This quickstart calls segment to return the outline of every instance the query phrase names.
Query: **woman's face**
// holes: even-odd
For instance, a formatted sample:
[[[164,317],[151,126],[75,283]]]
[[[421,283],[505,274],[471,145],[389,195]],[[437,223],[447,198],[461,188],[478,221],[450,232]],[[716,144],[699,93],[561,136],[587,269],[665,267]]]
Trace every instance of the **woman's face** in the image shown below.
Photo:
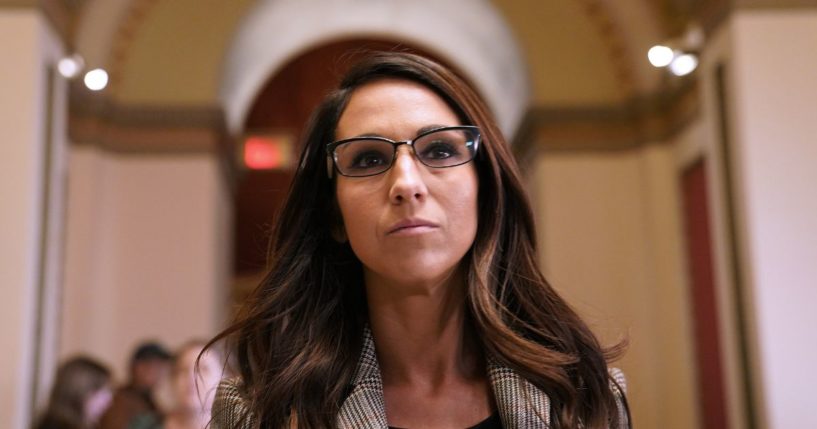
[[[172,385],[178,407],[189,410],[203,412],[211,409],[220,378],[220,363],[213,353],[205,353],[199,362],[198,372],[195,371],[196,360],[202,349],[201,347],[193,347],[184,350],[177,360],[173,369],[172,378]]]
[[[367,177],[348,177],[337,175],[336,188],[337,198],[346,232],[352,249],[363,264],[367,279],[377,278],[388,282],[419,286],[444,281],[452,274],[473,243],[477,228],[478,176],[473,162],[449,168],[430,168],[419,162],[408,145],[400,145],[393,166],[383,174]],[[461,125],[455,112],[434,92],[419,84],[406,80],[384,79],[363,85],[354,91],[339,121],[336,131],[337,140],[367,135],[381,136],[397,141],[412,140],[423,128]]]

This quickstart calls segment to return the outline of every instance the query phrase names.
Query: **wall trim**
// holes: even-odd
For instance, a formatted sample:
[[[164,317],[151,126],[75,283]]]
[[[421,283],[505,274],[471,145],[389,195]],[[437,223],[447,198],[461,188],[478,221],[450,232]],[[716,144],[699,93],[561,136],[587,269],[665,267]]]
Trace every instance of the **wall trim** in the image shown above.
[[[664,143],[685,129],[699,114],[699,101],[698,82],[693,79],[687,79],[669,91],[663,91],[648,97],[637,98],[618,106],[591,106],[567,108],[545,106],[528,109],[513,144],[513,149],[520,162],[526,162],[536,157],[531,156],[543,151],[600,151],[604,152],[637,149],[646,145]]]
[[[217,158],[223,178],[232,192],[237,176],[234,143],[226,132],[224,111],[218,106],[138,106],[121,104],[116,100],[100,94],[92,94],[77,81],[70,86],[68,128],[69,140],[73,146],[93,147],[118,156],[212,156]]]
[[[810,8],[817,9],[817,0],[734,0],[734,9],[793,9]]]
[[[113,99],[91,93],[76,82],[71,86],[70,100],[69,136],[74,145],[92,145],[111,152],[126,154],[153,154],[220,153],[226,143],[223,111],[219,107],[207,106],[138,106],[121,104]]]
[[[114,93],[118,90],[125,72],[128,55],[136,36],[152,11],[158,2],[158,0],[131,0],[126,13],[120,23],[113,37],[113,41],[109,61],[110,67],[109,71],[110,79],[109,89]]]
[[[615,19],[610,11],[611,5],[607,2],[599,0],[581,0],[579,3],[585,15],[595,27],[603,44],[605,45],[607,54],[612,64],[616,80],[625,94],[633,94],[636,84],[636,79],[634,69],[635,59],[619,22]]]

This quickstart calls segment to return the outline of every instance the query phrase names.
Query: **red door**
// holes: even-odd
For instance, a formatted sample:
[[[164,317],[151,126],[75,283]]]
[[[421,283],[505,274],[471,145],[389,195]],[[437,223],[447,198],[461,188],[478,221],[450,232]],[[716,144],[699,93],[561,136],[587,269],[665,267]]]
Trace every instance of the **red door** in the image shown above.
[[[706,429],[725,429],[729,427],[728,423],[724,380],[718,306],[716,293],[709,212],[706,165],[703,158],[684,171],[682,181],[683,190],[687,253],[691,285],[691,297],[693,316],[695,355],[697,370],[698,393],[702,427]]]

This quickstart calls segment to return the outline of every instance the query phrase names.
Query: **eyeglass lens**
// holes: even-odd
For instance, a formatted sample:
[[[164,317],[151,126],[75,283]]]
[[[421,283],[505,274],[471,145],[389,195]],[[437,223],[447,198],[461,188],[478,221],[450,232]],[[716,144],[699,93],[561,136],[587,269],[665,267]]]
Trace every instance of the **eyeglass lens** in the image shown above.
[[[454,128],[440,130],[425,134],[414,140],[413,148],[418,160],[429,167],[438,168],[452,167],[466,163],[473,159],[476,149],[478,133],[471,129],[460,129]],[[390,168],[396,154],[396,146],[391,142],[386,140],[373,138],[360,138],[340,144],[335,149],[336,165],[341,174],[349,176],[369,176],[384,172]]]

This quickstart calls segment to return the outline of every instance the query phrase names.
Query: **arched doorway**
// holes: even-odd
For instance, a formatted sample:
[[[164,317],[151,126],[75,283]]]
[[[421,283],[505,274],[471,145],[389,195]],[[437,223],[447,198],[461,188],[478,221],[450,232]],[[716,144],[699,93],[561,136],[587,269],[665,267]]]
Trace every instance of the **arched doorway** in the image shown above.
[[[489,1],[450,0],[395,2],[340,0],[329,2],[298,2],[262,0],[246,15],[227,51],[221,80],[220,99],[225,112],[228,130],[233,136],[241,133],[254,101],[269,77],[276,74],[295,57],[306,49],[344,39],[396,40],[435,55],[461,71],[484,97],[509,141],[519,125],[527,107],[530,91],[526,65],[510,29],[500,14]]]

